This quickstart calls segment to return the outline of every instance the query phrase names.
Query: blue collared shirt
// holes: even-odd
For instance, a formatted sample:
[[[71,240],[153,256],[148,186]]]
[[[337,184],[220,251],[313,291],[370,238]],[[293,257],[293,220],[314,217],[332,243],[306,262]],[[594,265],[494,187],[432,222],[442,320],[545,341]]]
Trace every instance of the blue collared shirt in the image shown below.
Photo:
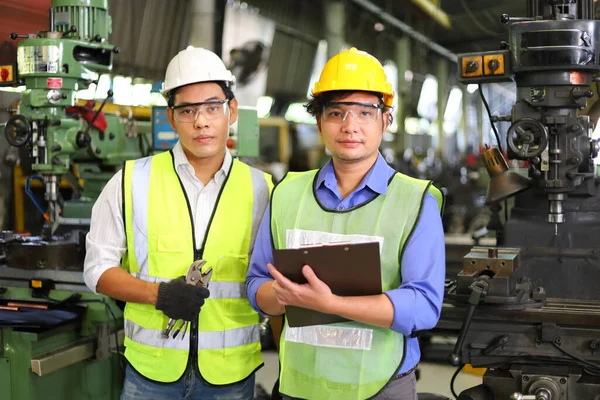
[[[405,360],[399,372],[403,373],[416,366],[420,359],[420,351],[417,338],[408,338],[413,332],[433,328],[438,321],[443,299],[445,275],[445,252],[444,235],[441,218],[436,200],[431,194],[427,194],[418,223],[406,246],[402,259],[401,269],[402,283],[399,287],[385,293],[393,304],[394,317],[391,329],[407,337]],[[343,200],[339,192],[333,165],[331,160],[321,169],[316,179],[316,194],[321,203],[327,208],[341,210],[359,205],[370,200],[374,195],[386,195],[389,180],[396,171],[389,167],[380,154],[376,162],[355,190]],[[261,223],[249,267],[246,285],[248,298],[253,309],[264,314],[257,305],[256,296],[259,286],[273,279],[267,268],[268,263],[274,264],[270,224],[270,208],[268,208]]]

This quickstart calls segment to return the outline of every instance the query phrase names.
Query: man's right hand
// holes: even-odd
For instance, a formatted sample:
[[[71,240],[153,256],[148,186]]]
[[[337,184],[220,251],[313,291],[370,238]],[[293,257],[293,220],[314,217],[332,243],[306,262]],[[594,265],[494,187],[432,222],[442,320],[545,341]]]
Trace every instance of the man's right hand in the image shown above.
[[[210,293],[208,289],[203,287],[186,284],[184,276],[166,282],[160,283],[158,291],[158,297],[155,308],[161,311],[167,316],[176,320],[192,321],[196,318],[205,301],[205,299],[209,297]]]

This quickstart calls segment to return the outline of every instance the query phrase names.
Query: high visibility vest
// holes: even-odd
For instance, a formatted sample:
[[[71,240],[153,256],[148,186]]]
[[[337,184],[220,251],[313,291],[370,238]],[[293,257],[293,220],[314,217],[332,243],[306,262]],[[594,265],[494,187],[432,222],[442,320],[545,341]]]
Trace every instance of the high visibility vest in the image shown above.
[[[385,195],[378,195],[364,204],[341,211],[325,209],[316,196],[316,170],[302,173],[291,173],[273,190],[271,224],[273,241],[275,249],[294,248],[309,244],[332,242],[379,242],[382,292],[397,288],[401,283],[401,262],[404,249],[417,223],[426,194],[434,194],[441,212],[443,205],[443,194],[431,182],[415,179],[399,173],[395,174],[390,181]],[[280,392],[295,398],[308,399],[337,399],[342,400],[365,399],[376,395],[400,369],[404,359],[406,341],[403,335],[390,329],[381,328],[353,321],[326,325],[290,328],[286,322],[280,344]]]
[[[154,156],[127,162],[124,168],[123,189],[124,220],[127,239],[127,252],[121,265],[136,278],[151,282],[163,282],[185,275],[189,267],[196,258],[208,261],[203,269],[214,268],[209,285],[210,294],[199,314],[197,335],[189,331],[185,340],[161,337],[169,318],[153,305],[132,303],[127,303],[124,313],[125,356],[134,368],[145,377],[160,382],[175,382],[184,374],[190,354],[190,345],[196,335],[198,368],[204,379],[212,384],[219,385],[234,383],[246,378],[262,364],[258,314],[252,309],[246,296],[245,283],[249,257],[259,225],[267,205],[272,187],[270,176],[235,159],[221,190],[201,249],[195,249],[194,229],[191,209],[182,184],[175,170],[173,155],[169,151]]]

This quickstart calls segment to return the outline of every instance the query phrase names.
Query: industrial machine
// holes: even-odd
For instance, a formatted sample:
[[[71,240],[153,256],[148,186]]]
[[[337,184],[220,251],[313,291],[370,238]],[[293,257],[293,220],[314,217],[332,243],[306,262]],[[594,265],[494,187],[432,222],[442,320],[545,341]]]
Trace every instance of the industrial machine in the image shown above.
[[[49,12],[49,29],[32,35],[11,34],[12,39],[26,38],[18,43],[16,71],[11,71],[15,82],[25,85],[17,113],[6,122],[4,133],[9,144],[21,148],[24,165],[31,163],[27,190],[31,180],[42,180],[45,188],[45,198],[31,197],[46,222],[39,236],[23,236],[4,231],[0,236],[0,378],[2,399],[117,399],[122,385],[122,360],[119,354],[119,345],[122,341],[122,312],[112,299],[90,293],[84,283],[82,274],[86,231],[93,203],[103,185],[120,167],[125,160],[148,155],[151,150],[151,123],[101,112],[111,92],[99,107],[75,106],[75,94],[112,69],[113,55],[120,50],[107,42],[112,27],[106,0],[52,0]],[[72,182],[75,194],[70,201],[64,201],[57,187],[62,176]]]
[[[474,247],[464,258],[463,268],[456,278],[448,282],[446,301],[437,330],[461,330],[450,360],[452,364],[459,366],[469,363],[476,367],[487,367],[482,384],[464,391],[457,397],[461,400],[503,400],[507,399],[556,400],[599,400],[600,394],[600,292],[596,287],[600,279],[600,179],[596,177],[593,159],[598,155],[599,143],[590,137],[596,121],[580,113],[593,95],[589,88],[600,68],[600,23],[594,20],[594,2],[590,0],[528,0],[528,17],[501,16],[509,26],[509,39],[499,51],[459,55],[459,79],[464,83],[485,83],[512,80],[516,81],[517,99],[510,116],[489,116],[493,121],[504,120],[513,122],[506,135],[506,153],[509,159],[524,160],[528,166],[528,177],[511,172],[503,155],[502,142],[484,153],[483,158],[491,178],[486,199],[493,212],[489,227],[497,232],[497,247]],[[502,225],[498,216],[506,198],[516,196],[508,220]]]

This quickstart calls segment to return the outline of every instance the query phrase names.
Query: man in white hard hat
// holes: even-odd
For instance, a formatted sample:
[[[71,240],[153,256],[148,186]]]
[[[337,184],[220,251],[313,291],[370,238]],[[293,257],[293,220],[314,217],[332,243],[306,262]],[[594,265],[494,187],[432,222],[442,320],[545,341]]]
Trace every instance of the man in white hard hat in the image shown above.
[[[126,302],[124,321],[127,368],[121,399],[253,399],[255,371],[262,366],[257,313],[251,308],[245,293],[245,280],[249,258],[259,224],[268,202],[272,184],[268,175],[232,158],[226,147],[230,125],[236,121],[238,105],[232,90],[236,80],[219,57],[211,51],[190,46],[175,56],[168,65],[161,93],[168,101],[168,116],[173,129],[178,132],[179,141],[171,151],[129,162],[107,184],[93,208],[84,271],[85,284],[92,290]],[[213,267],[208,289],[186,283],[185,276],[194,260],[205,260],[204,271]],[[175,330],[166,338],[162,334],[171,318],[178,321],[176,327],[188,320],[187,328],[174,339]]]

